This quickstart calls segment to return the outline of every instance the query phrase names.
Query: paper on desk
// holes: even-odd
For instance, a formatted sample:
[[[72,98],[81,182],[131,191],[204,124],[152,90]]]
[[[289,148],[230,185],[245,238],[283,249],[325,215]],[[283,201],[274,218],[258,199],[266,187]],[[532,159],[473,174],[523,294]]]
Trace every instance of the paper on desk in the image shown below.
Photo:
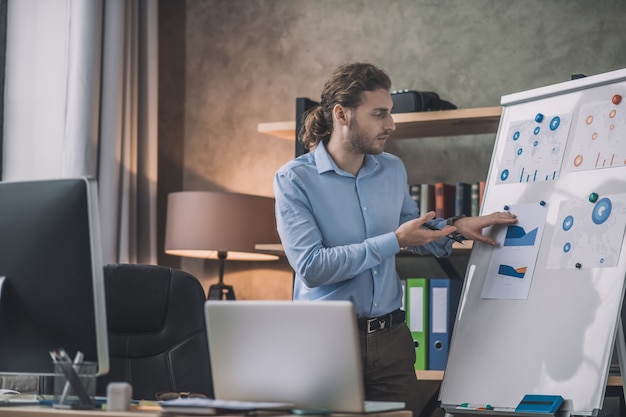
[[[35,395],[22,395],[17,391],[9,389],[0,389],[0,406],[15,405],[35,405],[39,403],[39,402]]]
[[[174,400],[159,401],[159,403],[163,409],[170,408],[183,408],[187,407],[192,408],[199,408],[241,411],[248,411],[262,409],[285,409],[293,407],[293,403],[275,402],[259,402],[235,401],[200,398],[179,398]]]

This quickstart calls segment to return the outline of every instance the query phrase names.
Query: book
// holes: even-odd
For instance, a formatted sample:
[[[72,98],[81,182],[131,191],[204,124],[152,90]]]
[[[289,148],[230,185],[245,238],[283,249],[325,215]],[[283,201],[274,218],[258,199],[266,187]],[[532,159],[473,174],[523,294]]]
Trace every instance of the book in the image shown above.
[[[479,181],[479,209],[482,207],[483,199],[485,191],[486,183],[486,181],[482,180],[483,181]]]
[[[214,415],[220,412],[243,413],[247,413],[259,410],[287,410],[294,406],[292,403],[278,402],[259,402],[247,401],[223,400],[204,398],[180,398],[172,400],[158,402],[162,409],[162,414],[187,415]]]
[[[453,217],[455,214],[456,189],[455,185],[439,182],[435,184],[435,210],[437,218],[446,218]]]
[[[434,184],[422,183],[420,186],[420,215],[423,215],[431,211],[435,211],[435,189]]]
[[[462,215],[469,216],[471,215],[471,184],[464,182],[457,182],[455,185],[455,207],[454,216],[458,216]]]
[[[415,202],[419,211],[420,207],[420,184],[410,184],[409,187],[409,193],[411,197]]]
[[[478,216],[479,214],[480,209],[479,200],[479,182],[475,182],[471,184],[471,207],[470,212],[471,216]]]

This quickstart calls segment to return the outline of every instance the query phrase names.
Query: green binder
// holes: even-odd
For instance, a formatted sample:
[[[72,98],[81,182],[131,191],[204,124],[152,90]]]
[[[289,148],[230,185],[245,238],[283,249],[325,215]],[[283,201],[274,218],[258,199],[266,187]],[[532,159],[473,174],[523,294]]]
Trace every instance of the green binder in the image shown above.
[[[416,355],[415,370],[424,370],[428,369],[428,337],[429,307],[428,303],[429,297],[429,281],[425,278],[406,278],[406,301],[407,323],[414,340]]]

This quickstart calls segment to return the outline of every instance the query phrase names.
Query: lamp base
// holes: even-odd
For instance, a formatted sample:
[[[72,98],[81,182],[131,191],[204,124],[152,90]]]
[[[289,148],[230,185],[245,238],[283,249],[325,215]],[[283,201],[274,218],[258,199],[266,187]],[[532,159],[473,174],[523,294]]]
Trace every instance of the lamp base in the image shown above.
[[[210,286],[208,296],[208,300],[235,300],[235,294],[232,286],[221,283],[217,283],[219,284],[214,284]]]

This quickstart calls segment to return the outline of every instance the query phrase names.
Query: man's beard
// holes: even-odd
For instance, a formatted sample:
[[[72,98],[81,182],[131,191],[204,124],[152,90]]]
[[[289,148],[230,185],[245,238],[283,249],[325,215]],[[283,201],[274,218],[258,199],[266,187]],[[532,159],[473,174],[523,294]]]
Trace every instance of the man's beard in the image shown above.
[[[353,117],[350,121],[348,136],[348,144],[350,147],[350,149],[356,153],[363,154],[369,154],[376,155],[382,153],[383,148],[376,148],[371,145],[372,141],[368,140],[367,136],[361,133],[356,117]],[[374,143],[377,141],[374,139]]]

